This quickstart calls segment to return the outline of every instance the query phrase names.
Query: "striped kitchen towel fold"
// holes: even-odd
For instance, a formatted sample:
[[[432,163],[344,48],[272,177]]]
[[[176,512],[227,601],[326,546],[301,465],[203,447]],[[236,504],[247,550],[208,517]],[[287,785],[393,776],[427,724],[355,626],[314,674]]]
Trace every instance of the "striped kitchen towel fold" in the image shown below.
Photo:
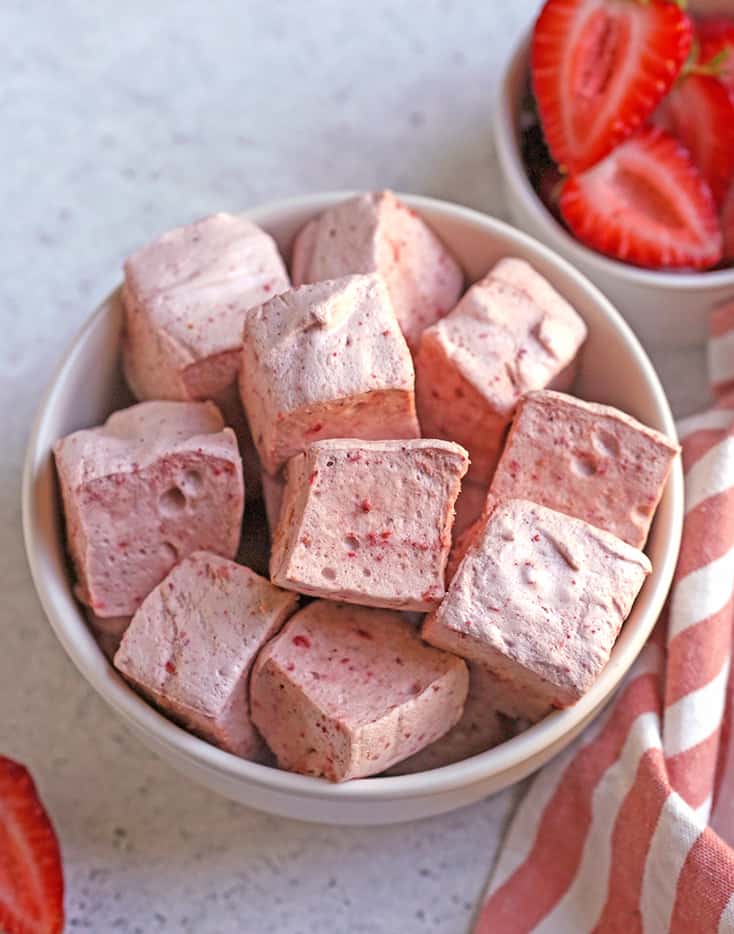
[[[579,932],[623,932],[627,934],[703,934],[734,931],[734,786],[734,677],[730,675],[734,613],[734,304],[714,312],[709,349],[710,376],[717,400],[712,409],[679,423],[686,480],[686,515],[681,552],[667,609],[610,708],[565,752],[536,775],[510,824],[475,923],[474,934],[575,934]]]

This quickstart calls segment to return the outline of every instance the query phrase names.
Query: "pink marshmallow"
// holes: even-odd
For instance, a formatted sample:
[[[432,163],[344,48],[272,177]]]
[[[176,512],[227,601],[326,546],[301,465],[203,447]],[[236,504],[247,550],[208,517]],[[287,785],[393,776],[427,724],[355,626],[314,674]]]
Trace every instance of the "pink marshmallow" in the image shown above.
[[[249,716],[248,681],[250,669],[259,649],[277,632],[297,605],[298,597],[278,589],[248,568],[202,550],[183,560],[148,596],[133,617],[114,659],[115,667],[143,694],[174,720],[211,743],[244,758],[265,761],[269,758],[266,749]]]
[[[125,373],[132,390],[139,399],[197,400],[209,398],[221,403],[223,394],[235,383],[239,365],[243,319],[248,309],[289,288],[288,275],[273,239],[250,221],[222,212],[171,231],[132,255],[125,263],[125,283],[123,293],[126,314],[123,358]]]
[[[578,314],[550,285],[524,261],[505,258],[485,278],[473,286],[450,314],[424,332],[416,359],[416,400],[423,435],[449,438],[468,448],[472,462],[469,478],[475,482],[488,484],[499,457],[505,436],[518,401],[525,392],[550,386],[568,389],[573,378],[575,357],[586,336],[586,326]]]
[[[524,498],[577,517],[612,533],[637,548],[644,546],[654,514],[679,447],[665,436],[612,407],[590,403],[557,392],[541,391],[530,393],[521,400],[503,454],[492,482],[491,491],[495,496]]]
[[[321,601],[315,601],[296,614],[258,656],[251,678],[251,707],[253,720],[284,769],[312,775],[319,775],[335,782],[377,774],[439,738],[459,720],[467,693],[468,676],[465,664],[455,656],[425,646],[414,627],[395,612]]]
[[[419,752],[392,767],[388,772],[393,775],[410,774],[442,767],[482,753],[509,739],[514,733],[512,722],[497,709],[496,696],[498,678],[482,665],[469,664],[469,690],[461,718],[446,734]]]
[[[241,396],[264,469],[273,475],[283,463],[313,441],[332,437],[385,438],[415,438],[420,434],[415,412],[414,371],[408,348],[400,332],[384,282],[377,275],[349,277],[294,289],[251,311],[246,318],[240,385]]]
[[[103,426],[76,432],[56,443],[54,450],[66,518],[68,545],[78,578],[77,596],[101,618],[132,615],[147,595],[181,558],[202,547],[231,558],[238,548],[244,497],[241,463],[234,434],[225,427],[218,409],[211,403],[147,402],[114,413]]]
[[[409,346],[416,349],[422,331],[445,315],[456,304],[462,291],[464,278],[461,268],[442,242],[416,213],[401,202],[389,191],[360,195],[335,205],[305,226],[294,242],[292,272],[294,285],[316,282],[355,273],[379,273],[386,281],[398,320]]]
[[[319,597],[366,605],[424,612],[435,607],[444,595],[444,569],[450,545],[455,501],[469,460],[461,446],[438,440],[374,441],[345,439],[317,442],[289,462],[278,527],[274,535],[270,566],[272,580],[280,586]]]
[[[484,525],[461,562],[441,606],[424,621],[422,636],[431,644],[483,664],[512,686],[518,698],[528,698],[527,715],[546,704],[564,708],[578,700],[591,686],[609,659],[612,647],[650,568],[648,557],[616,537],[585,522],[528,501],[513,499],[496,501]]]

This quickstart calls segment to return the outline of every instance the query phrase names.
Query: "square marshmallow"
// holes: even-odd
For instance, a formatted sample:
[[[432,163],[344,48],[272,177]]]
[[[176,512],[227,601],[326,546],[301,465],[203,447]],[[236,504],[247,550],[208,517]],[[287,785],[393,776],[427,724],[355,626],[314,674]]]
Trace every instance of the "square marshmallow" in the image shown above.
[[[221,415],[213,403],[147,402],[114,413],[103,426],[76,432],[57,442],[54,449],[65,514],[68,545],[78,578],[77,596],[101,618],[132,615],[148,594],[181,558],[199,549],[211,550],[230,558],[235,554],[239,541],[244,499],[241,463],[234,433],[223,425]]]
[[[251,707],[253,720],[283,768],[305,774],[320,775],[334,782],[376,774],[438,739],[458,721],[467,695],[468,677],[466,665],[457,657],[423,644],[415,627],[395,612],[315,600],[295,615],[259,655],[251,677]]]
[[[416,359],[416,400],[423,435],[448,438],[464,445],[469,450],[472,462],[469,478],[476,482],[488,484],[500,454],[506,431],[520,397],[529,390],[552,386],[567,390],[573,382],[575,357],[586,336],[586,325],[572,307],[528,264],[518,259],[504,259],[482,280],[473,286],[450,314],[424,332]]]
[[[211,399],[220,403],[235,381],[239,366],[243,319],[248,309],[289,288],[288,275],[273,239],[250,221],[221,212],[170,232],[133,254],[125,263],[124,303],[126,312],[123,357],[126,378],[137,398],[181,400]]]
[[[279,521],[273,540],[270,568],[273,581],[280,586],[320,597],[373,606],[419,611],[431,610],[444,597],[444,569],[450,545],[455,501],[469,460],[464,449],[448,441],[427,440],[363,442],[352,438],[317,442],[289,462]]]
[[[483,529],[478,533],[459,566],[443,602],[423,623],[423,637],[430,643],[487,666],[534,706],[547,704],[562,708],[576,702],[591,686],[609,659],[614,642],[651,567],[646,555],[617,538],[584,522],[526,500],[496,500]]]
[[[399,323],[410,347],[417,348],[421,332],[446,314],[457,302],[462,292],[464,277],[461,268],[445,246],[427,224],[389,191],[358,195],[329,208],[303,228],[294,242],[292,269],[294,285],[317,282],[357,273],[379,273],[386,281]]]
[[[248,673],[259,650],[281,627],[294,610],[299,597],[278,589],[248,568],[203,550],[182,561],[147,597],[128,626],[114,660],[115,667],[145,696],[186,728],[219,747],[247,759],[265,760],[268,752],[249,718]]]
[[[531,392],[521,400],[501,459],[492,481],[491,492],[496,496],[528,499],[584,520],[617,536],[637,548],[644,546],[654,514],[679,447],[663,435],[613,407],[591,403],[553,391]]]
[[[283,463],[313,441],[332,437],[393,438],[412,438],[420,436],[415,410],[414,375],[411,357],[397,323],[386,287],[378,275],[348,277],[299,288],[277,297],[247,314],[239,387],[263,468],[274,474]]]

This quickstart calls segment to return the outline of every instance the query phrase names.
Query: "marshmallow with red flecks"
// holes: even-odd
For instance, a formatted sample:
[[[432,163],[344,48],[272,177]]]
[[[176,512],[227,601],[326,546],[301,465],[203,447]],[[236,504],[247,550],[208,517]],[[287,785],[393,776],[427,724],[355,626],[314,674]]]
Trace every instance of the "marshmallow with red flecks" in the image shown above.
[[[199,549],[208,549],[232,558],[239,542],[244,496],[241,462],[234,433],[225,427],[217,407],[207,402],[145,402],[114,413],[103,426],[75,432],[56,443],[54,450],[65,514],[68,545],[78,579],[77,596],[101,618],[130,616],[179,559]]]
[[[442,767],[482,753],[509,739],[515,732],[512,721],[499,710],[497,702],[497,686],[499,682],[495,675],[482,665],[469,664],[469,690],[461,718],[445,735],[424,749],[394,766],[388,772],[393,775],[410,774]]]
[[[492,481],[491,491],[496,496],[528,499],[584,520],[617,536],[637,548],[643,547],[679,446],[661,433],[644,425],[614,407],[590,403],[552,390],[528,393],[520,402],[503,454]]]
[[[279,635],[262,650],[253,669],[250,690],[252,718],[282,768],[339,782],[377,774],[435,741],[459,720],[468,690],[467,666],[456,656],[428,647],[420,638],[416,629],[397,612],[315,600],[291,618]]]
[[[293,250],[292,273],[294,285],[316,282],[355,273],[379,273],[386,281],[399,323],[410,347],[416,349],[422,331],[445,315],[457,302],[462,292],[464,279],[463,271],[447,248],[423,220],[389,191],[362,194],[334,205],[304,227],[296,239]]]
[[[451,541],[454,505],[469,460],[465,450],[452,442],[423,439],[404,441],[360,441],[353,438],[316,442],[289,462],[278,526],[274,535],[270,566],[272,580],[280,586],[316,596],[365,605],[426,612],[435,607],[445,594],[444,569]]]
[[[476,536],[462,560],[440,607],[425,619],[421,633],[428,643],[485,665],[512,687],[518,699],[527,698],[528,712],[544,705],[564,707],[574,703],[590,688],[609,659],[613,645],[651,567],[647,556],[620,539],[583,521],[522,499],[495,500],[484,526]]]
[[[451,313],[423,333],[416,361],[416,400],[423,435],[449,438],[466,446],[472,458],[470,480],[488,484],[499,457],[507,430],[520,397],[530,390],[551,387],[566,390],[572,383],[577,353],[586,336],[586,327],[580,316],[529,264],[517,259],[503,259],[485,278],[472,287]]]
[[[199,551],[180,562],[150,594],[136,612],[114,658],[115,667],[144,695],[175,721],[206,740],[240,757],[265,762],[268,757],[267,748],[251,722],[248,693],[250,669],[260,648],[276,634],[297,606],[298,596],[279,589],[248,568],[209,552]]]
[[[239,365],[243,321],[248,309],[289,288],[288,275],[273,238],[249,221],[231,214],[219,213],[167,233],[129,257],[125,264],[123,361],[126,377],[135,395],[142,400],[153,399],[186,400],[211,399],[219,403],[235,381]]]
[[[311,442],[324,438],[353,437],[372,439],[416,438],[420,435],[415,409],[413,362],[397,322],[385,284],[378,275],[356,275],[294,289],[251,311],[246,318],[240,384],[241,396],[264,470],[273,474],[289,459]]]

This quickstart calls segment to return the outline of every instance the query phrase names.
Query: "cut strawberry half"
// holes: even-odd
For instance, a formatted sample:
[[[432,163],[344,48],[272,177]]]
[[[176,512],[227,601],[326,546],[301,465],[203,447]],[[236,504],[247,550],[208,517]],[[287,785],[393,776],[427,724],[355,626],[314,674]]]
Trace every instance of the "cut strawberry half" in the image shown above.
[[[720,60],[721,64],[717,76],[734,92],[734,20],[722,18],[704,19],[697,23],[696,30],[700,46],[699,62],[704,65],[714,60]]]
[[[563,218],[570,229],[582,243],[617,259],[651,269],[678,268],[705,269],[716,265],[722,258],[722,235],[711,191],[680,142],[659,128],[647,128],[616,149],[610,156],[585,173],[569,178],[561,195],[560,206]]]
[[[722,202],[734,177],[734,96],[718,78],[693,72],[680,77],[654,115],[654,123],[669,131],[685,145],[704,178],[708,183],[718,204]]]
[[[49,818],[41,803],[29,772],[21,765],[0,755],[0,930],[5,934],[57,934],[63,930],[63,880],[59,845]]]
[[[673,83],[689,54],[693,36],[692,23],[676,4],[661,0],[548,0],[535,24],[531,55],[531,76],[542,124],[551,153],[563,171],[580,172],[592,166],[646,122]]]

